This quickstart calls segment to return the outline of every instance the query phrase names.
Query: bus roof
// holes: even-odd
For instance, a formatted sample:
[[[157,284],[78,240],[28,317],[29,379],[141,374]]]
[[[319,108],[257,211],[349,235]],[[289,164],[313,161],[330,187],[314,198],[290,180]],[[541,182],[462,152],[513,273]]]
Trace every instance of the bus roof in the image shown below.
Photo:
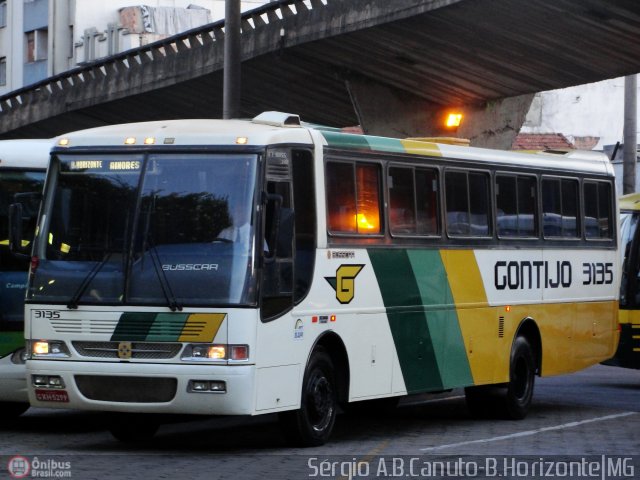
[[[4,140],[0,141],[0,168],[18,168],[41,169],[46,169],[49,161],[50,151],[53,145],[53,139],[22,139],[20,140]]]
[[[570,152],[562,155],[545,153],[531,154],[454,145],[414,139],[402,139],[345,133],[333,128],[302,123],[297,115],[278,112],[266,112],[250,120],[226,120],[204,119],[156,121],[106,126],[66,134],[58,138],[58,142],[64,138],[68,143],[65,148],[125,146],[125,139],[134,137],[136,146],[144,145],[146,139],[152,139],[154,146],[180,146],[241,145],[258,146],[284,144],[312,145],[315,140],[330,148],[359,151],[382,152],[452,158],[490,164],[520,165],[548,170],[578,171],[613,176],[613,169],[605,154],[597,152]]]
[[[416,139],[401,139],[344,133],[332,131],[322,131],[329,146],[333,147],[399,153],[404,153],[473,161],[478,163],[514,165],[515,164],[547,170],[572,170],[613,176],[613,169],[606,155],[600,152],[586,151],[573,151],[563,154],[540,152],[534,154],[455,145],[446,143],[429,142]]]

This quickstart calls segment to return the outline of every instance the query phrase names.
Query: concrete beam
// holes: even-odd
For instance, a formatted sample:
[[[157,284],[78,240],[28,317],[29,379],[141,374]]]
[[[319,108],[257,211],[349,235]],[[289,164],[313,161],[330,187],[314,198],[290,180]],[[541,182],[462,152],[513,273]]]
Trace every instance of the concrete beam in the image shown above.
[[[456,137],[469,139],[472,146],[502,149],[509,149],[523,124],[534,96],[530,94],[490,101],[481,105],[445,105],[427,101],[412,94],[365,79],[352,78],[345,81],[362,128],[365,133],[372,135],[388,136],[397,138],[416,137]],[[453,110],[463,113],[463,123],[456,131],[443,127],[446,114]]]

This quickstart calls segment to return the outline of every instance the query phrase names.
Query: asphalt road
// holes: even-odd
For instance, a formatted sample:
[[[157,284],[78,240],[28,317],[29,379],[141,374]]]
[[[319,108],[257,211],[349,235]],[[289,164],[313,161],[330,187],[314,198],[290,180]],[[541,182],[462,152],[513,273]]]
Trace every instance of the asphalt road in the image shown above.
[[[280,434],[275,415],[250,418],[210,417],[180,418],[163,425],[154,439],[141,445],[120,444],[106,431],[106,418],[96,413],[39,409],[31,409],[14,424],[0,429],[0,478],[19,478],[28,463],[30,470],[23,479],[39,475],[47,478],[110,479],[131,478],[212,479],[397,478],[601,478],[640,478],[640,371],[601,366],[597,366],[575,374],[537,380],[533,407],[528,417],[523,421],[477,420],[470,417],[461,392],[453,391],[446,397],[409,397],[394,411],[386,414],[340,415],[331,442],[321,447],[297,450],[288,446]]]

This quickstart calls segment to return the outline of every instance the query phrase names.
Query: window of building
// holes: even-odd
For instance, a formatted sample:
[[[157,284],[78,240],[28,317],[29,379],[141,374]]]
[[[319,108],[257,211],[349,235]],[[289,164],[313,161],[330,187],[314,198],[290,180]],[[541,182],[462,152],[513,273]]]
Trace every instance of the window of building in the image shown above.
[[[579,228],[578,221],[578,207],[579,203],[578,194],[578,183],[577,179],[555,178],[543,178],[542,183],[543,227],[544,237],[553,237],[574,238],[578,237]]]
[[[613,230],[612,225],[611,184],[602,182],[585,181],[583,185],[584,194],[585,226],[585,235],[587,239],[611,239]]]
[[[537,219],[537,211],[536,177],[530,176],[507,175],[499,174],[496,178],[496,214],[497,232],[500,237],[534,237],[538,236]]]
[[[39,29],[31,31],[25,33],[26,45],[26,63],[32,63],[37,61],[46,60],[48,57],[48,29]]]
[[[3,86],[7,84],[7,68],[6,57],[0,57],[0,85]]]
[[[328,224],[330,232],[339,233],[368,234],[380,234],[382,229],[380,210],[381,203],[380,186],[380,168],[377,164],[328,162],[327,167],[327,182]]]
[[[389,219],[391,233],[395,235],[411,234],[428,235],[435,235],[439,234],[438,223],[438,201],[437,170],[406,167],[390,167],[388,180],[389,190]]]
[[[447,171],[445,177],[446,215],[447,231],[450,236],[480,236],[485,237],[491,235],[490,220],[489,178],[488,174],[481,172]]]

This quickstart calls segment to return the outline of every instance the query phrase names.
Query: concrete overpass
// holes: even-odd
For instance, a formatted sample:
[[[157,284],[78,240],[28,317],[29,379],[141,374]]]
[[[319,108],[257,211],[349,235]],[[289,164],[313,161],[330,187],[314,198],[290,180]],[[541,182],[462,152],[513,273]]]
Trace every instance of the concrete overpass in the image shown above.
[[[267,109],[299,113],[304,120],[336,126],[361,124],[367,133],[404,137],[442,134],[439,118],[452,105],[465,111],[467,120],[457,134],[472,139],[472,144],[507,148],[519,129],[535,92],[602,80],[640,71],[640,1],[634,0],[280,0],[242,15],[242,115],[249,117]],[[219,22],[75,69],[0,98],[0,138],[48,137],[77,129],[114,123],[171,118],[221,118],[224,23]]]

